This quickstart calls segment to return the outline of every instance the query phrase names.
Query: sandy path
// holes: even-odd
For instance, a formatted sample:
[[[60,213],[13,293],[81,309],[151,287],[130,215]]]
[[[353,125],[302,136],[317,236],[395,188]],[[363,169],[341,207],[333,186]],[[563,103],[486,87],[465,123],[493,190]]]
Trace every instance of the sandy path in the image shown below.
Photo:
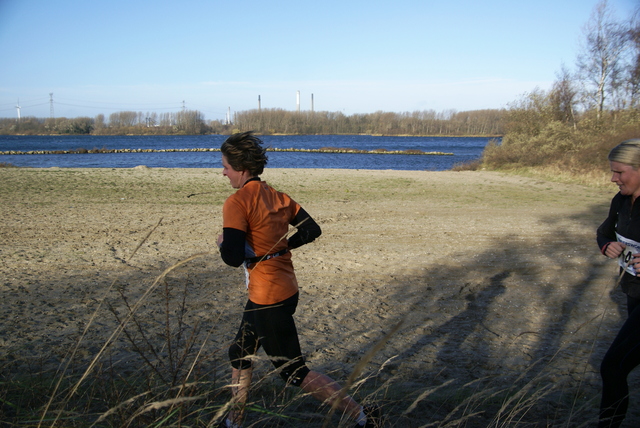
[[[497,415],[504,392],[490,397],[493,391],[528,391],[534,396],[524,419],[532,426],[575,426],[595,420],[599,388],[598,364],[624,315],[622,293],[611,291],[616,266],[598,253],[594,237],[596,227],[605,216],[614,188],[588,188],[490,172],[447,172],[278,169],[265,172],[263,178],[301,203],[321,224],[324,233],[318,241],[295,251],[294,259],[301,288],[301,302],[297,316],[302,345],[311,366],[344,381],[367,351],[399,322],[403,323],[365,368],[357,398],[382,402],[393,426],[419,426],[449,418],[470,417],[468,426],[486,426]],[[245,297],[242,272],[223,265],[214,248],[221,221],[221,204],[232,191],[217,170],[134,169],[130,170],[48,170],[0,168],[1,189],[0,278],[3,300],[0,331],[0,356],[6,376],[38,366],[46,370],[58,367],[104,299],[122,314],[127,313],[118,288],[134,302],[165,268],[194,254],[210,252],[172,271],[140,310],[141,323],[155,344],[163,342],[164,286],[178,302],[186,286],[186,331],[194,331],[199,321],[211,334],[205,348],[208,366],[226,377],[226,346],[235,331]],[[116,327],[115,316],[102,305],[78,351],[79,364],[90,359]],[[139,370],[131,344],[121,335],[109,351],[124,372]],[[259,370],[266,382],[278,383],[264,362]],[[439,385],[438,389],[406,411],[419,395]],[[630,412],[628,427],[640,422],[640,410]],[[161,219],[157,227],[132,258],[132,252]],[[511,404],[508,411],[515,413],[526,405]],[[631,380],[639,392],[637,375]]]

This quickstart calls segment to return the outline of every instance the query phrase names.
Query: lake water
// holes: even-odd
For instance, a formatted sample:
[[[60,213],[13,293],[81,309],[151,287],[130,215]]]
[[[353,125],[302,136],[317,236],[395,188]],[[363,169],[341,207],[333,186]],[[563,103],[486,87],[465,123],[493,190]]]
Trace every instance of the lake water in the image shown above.
[[[325,147],[348,148],[359,150],[385,149],[390,151],[419,150],[426,152],[446,152],[454,155],[351,154],[294,152],[268,152],[268,167],[279,168],[329,168],[352,169],[430,170],[435,171],[451,169],[454,165],[469,162],[480,158],[485,147],[492,138],[480,137],[398,137],[327,135],[308,135],[304,136],[260,136],[266,147],[285,149],[319,149]],[[43,154],[35,155],[0,155],[0,162],[22,167],[117,168],[130,168],[140,165],[169,168],[220,168],[222,155],[218,152],[161,152],[154,153]],[[218,148],[227,136],[217,135],[199,136],[0,136],[0,152],[11,151],[43,151],[103,148],[110,149],[173,149]]]

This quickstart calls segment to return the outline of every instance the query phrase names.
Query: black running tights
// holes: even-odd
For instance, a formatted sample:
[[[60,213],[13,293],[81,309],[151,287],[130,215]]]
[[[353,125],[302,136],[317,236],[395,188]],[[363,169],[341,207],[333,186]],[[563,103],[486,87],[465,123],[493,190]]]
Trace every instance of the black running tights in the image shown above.
[[[629,401],[628,397],[629,393],[627,378],[629,373],[640,364],[640,299],[627,297],[628,318],[621,328],[602,361],[600,370],[603,383],[603,388],[600,409],[600,419],[599,428],[618,428],[625,417]]]

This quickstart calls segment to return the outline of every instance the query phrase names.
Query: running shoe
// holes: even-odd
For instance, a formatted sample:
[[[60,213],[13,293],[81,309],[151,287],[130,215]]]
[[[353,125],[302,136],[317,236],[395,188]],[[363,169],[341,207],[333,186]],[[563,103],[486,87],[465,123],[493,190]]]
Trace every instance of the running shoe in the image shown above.
[[[354,428],[382,428],[382,417],[380,408],[375,405],[370,406],[363,406],[363,411],[367,419],[365,425],[356,424]]]

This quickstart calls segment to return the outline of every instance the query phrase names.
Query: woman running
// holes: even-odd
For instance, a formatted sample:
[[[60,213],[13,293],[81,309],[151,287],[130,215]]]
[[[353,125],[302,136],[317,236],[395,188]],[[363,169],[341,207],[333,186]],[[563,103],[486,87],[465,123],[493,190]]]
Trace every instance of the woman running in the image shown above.
[[[252,369],[251,357],[262,347],[287,384],[298,386],[320,401],[333,405],[339,394],[341,387],[329,377],[309,369],[304,362],[293,317],[298,301],[298,286],[291,258],[290,250],[315,240],[321,233],[320,227],[302,207],[285,194],[277,191],[259,178],[268,160],[261,140],[250,132],[233,134],[221,145],[223,173],[237,191],[226,200],[223,207],[223,234],[218,237],[218,244],[223,262],[235,267],[244,266],[249,297],[237,335],[228,352],[232,367],[232,383],[233,407],[221,427],[240,427],[244,416],[244,409],[251,381]],[[344,396],[336,405],[338,409],[354,419],[357,427],[378,427],[377,408],[364,408],[349,396]],[[286,240],[290,224],[298,230]]]
[[[603,385],[599,417],[599,428],[620,426],[625,417],[629,401],[629,392],[627,377],[632,370],[640,364],[640,279],[638,275],[640,271],[640,201],[636,201],[640,194],[640,139],[624,141],[611,150],[608,157],[612,173],[611,181],[618,185],[619,191],[612,200],[608,217],[597,230],[597,241],[602,253],[609,258],[618,259],[621,275],[620,282],[622,290],[627,296],[627,307],[628,317],[607,352],[601,364],[601,374]]]

